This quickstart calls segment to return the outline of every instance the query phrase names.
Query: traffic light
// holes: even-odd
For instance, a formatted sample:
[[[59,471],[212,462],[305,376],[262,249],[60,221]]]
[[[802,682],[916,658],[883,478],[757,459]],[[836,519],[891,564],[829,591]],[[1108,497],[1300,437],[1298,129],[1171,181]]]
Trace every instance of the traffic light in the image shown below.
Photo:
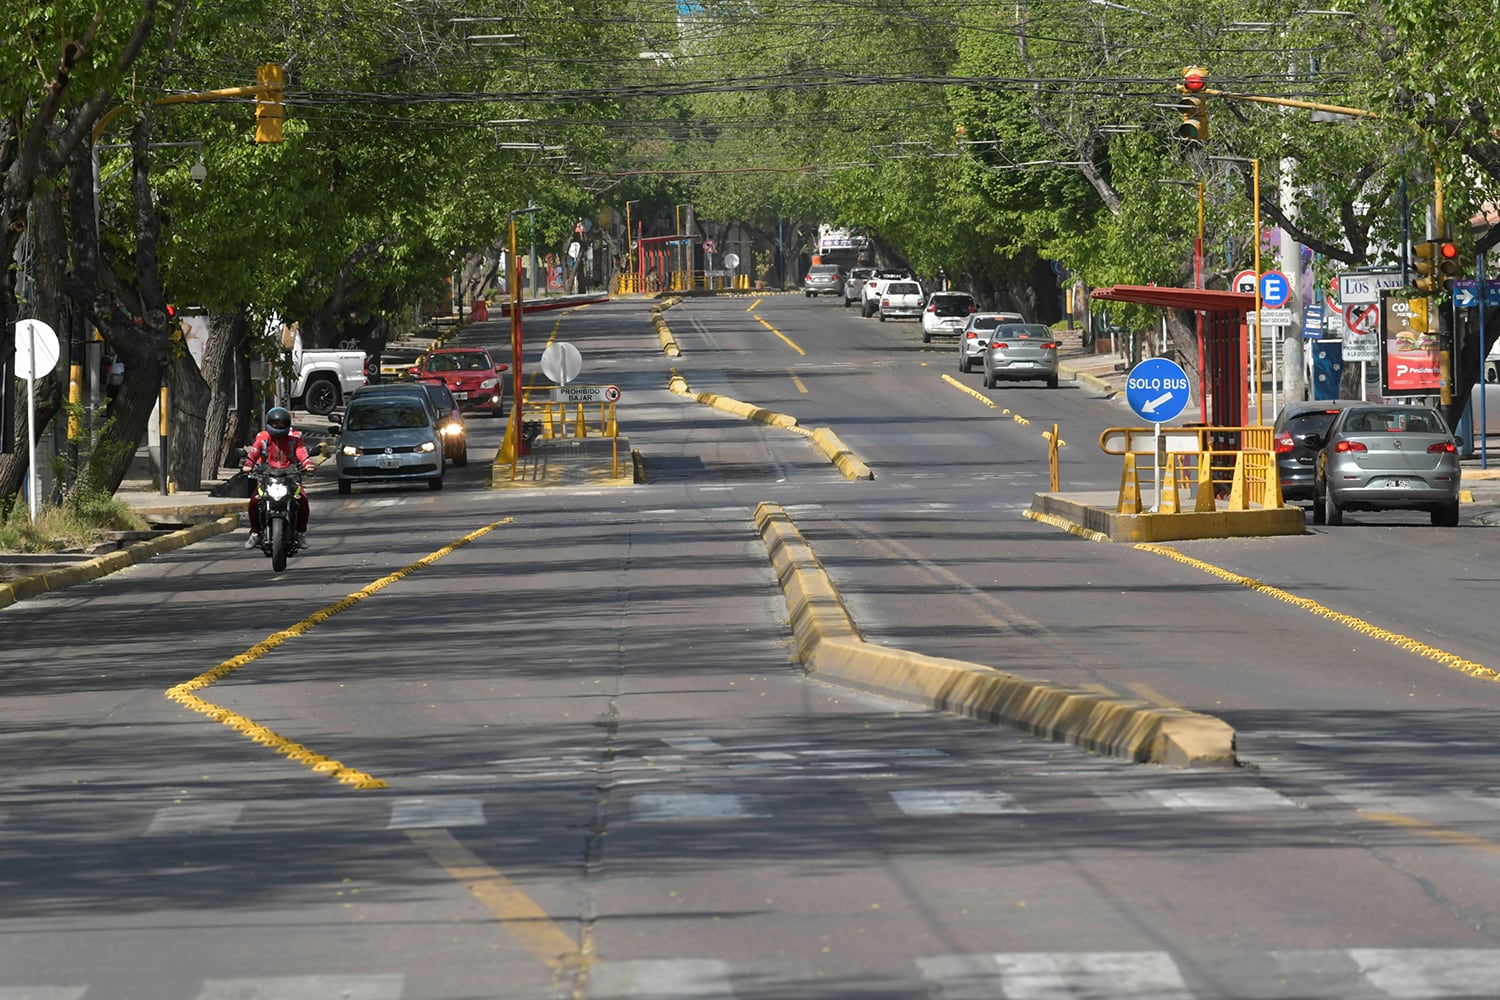
[[[1209,137],[1209,128],[1206,96],[1208,72],[1205,68],[1197,66],[1183,68],[1183,79],[1176,89],[1187,95],[1178,102],[1177,108],[1181,114],[1182,121],[1177,132],[1178,137],[1201,142]]]
[[[1461,266],[1458,256],[1458,250],[1454,242],[1442,241],[1436,244],[1437,279],[1440,286],[1445,290],[1451,290],[1455,281],[1461,270]]]
[[[278,64],[264,64],[256,68],[256,72],[259,89],[255,99],[256,143],[278,143],[283,141],[284,105],[283,101],[284,73]]]
[[[1413,266],[1418,276],[1413,284],[1419,291],[1430,295],[1439,289],[1439,243],[1433,240],[1414,244],[1412,248]]]

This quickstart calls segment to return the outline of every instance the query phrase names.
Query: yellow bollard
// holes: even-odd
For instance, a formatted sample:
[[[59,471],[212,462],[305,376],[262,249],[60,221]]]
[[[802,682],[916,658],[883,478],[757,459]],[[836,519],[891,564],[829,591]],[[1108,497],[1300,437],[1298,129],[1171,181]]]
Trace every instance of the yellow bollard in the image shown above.
[[[577,404],[575,428],[575,436],[579,438],[583,438],[587,437],[587,432],[584,413],[584,406],[581,402]]]
[[[1124,467],[1117,506],[1117,513],[1124,514],[1141,514],[1141,505],[1135,458],[1135,454],[1127,452],[1124,457]]]
[[[1169,453],[1166,457],[1159,501],[1157,508],[1157,513],[1172,514],[1178,514],[1181,510],[1177,479],[1178,473],[1177,454]]]
[[[1227,509],[1233,511],[1243,511],[1248,509],[1248,501],[1246,483],[1246,473],[1245,452],[1237,452],[1230,494],[1227,505]]]
[[[1213,512],[1217,510],[1212,479],[1211,453],[1207,452],[1200,452],[1198,456],[1196,495],[1194,508],[1195,512]]]

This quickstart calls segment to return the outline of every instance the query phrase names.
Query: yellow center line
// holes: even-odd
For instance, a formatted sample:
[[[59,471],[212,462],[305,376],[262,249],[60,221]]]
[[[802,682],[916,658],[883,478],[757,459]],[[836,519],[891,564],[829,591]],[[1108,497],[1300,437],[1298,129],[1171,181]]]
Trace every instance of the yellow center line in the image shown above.
[[[745,311],[749,312],[753,312],[759,305],[763,300],[760,298],[756,298]]]
[[[495,918],[506,932],[529,953],[553,970],[578,970],[588,962],[579,945],[551,919],[543,909],[500,872],[489,866],[461,844],[446,829],[413,829],[405,831],[408,837],[431,856],[433,860],[466,888]]]
[[[788,369],[789,376],[800,393],[806,394],[808,391],[805,385],[798,375],[792,369]]]
[[[320,610],[288,628],[273,634],[242,653],[221,662],[211,669],[167,690],[165,697],[233,729],[255,742],[268,747],[291,760],[354,787],[364,789],[388,787],[386,782],[319,754],[245,717],[199,697],[195,693],[252,663],[291,639],[297,637],[415,572],[437,561],[502,525],[515,522],[512,516],[483,527],[403,568]]]
[[[1451,669],[1486,681],[1500,681],[1500,672],[1404,635],[1390,631],[1353,616],[1336,611],[1317,602],[1189,556],[1169,547],[1152,543],[1140,543],[1133,546],[1138,550],[1155,553],[1197,568],[1206,573],[1296,606],[1311,614],[1338,622],[1353,630],[1438,663]]]
[[[1495,842],[1458,831],[1433,825],[1421,820],[1399,814],[1374,812],[1359,810],[1358,815],[1371,821],[1408,830],[1417,834],[1455,846],[1468,847],[1493,856],[1500,856],[1500,845]]]
[[[805,356],[806,352],[777,329],[762,318],[756,315],[757,322],[758,321],[800,354]]]

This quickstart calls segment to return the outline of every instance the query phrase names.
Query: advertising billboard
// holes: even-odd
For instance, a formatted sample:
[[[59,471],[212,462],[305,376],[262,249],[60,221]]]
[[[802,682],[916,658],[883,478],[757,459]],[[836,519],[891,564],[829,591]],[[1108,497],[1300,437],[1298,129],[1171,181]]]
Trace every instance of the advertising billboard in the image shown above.
[[[1380,311],[1383,330],[1383,370],[1382,391],[1385,396],[1420,395],[1438,395],[1441,390],[1441,375],[1438,333],[1430,328],[1427,297],[1410,298],[1382,290]]]

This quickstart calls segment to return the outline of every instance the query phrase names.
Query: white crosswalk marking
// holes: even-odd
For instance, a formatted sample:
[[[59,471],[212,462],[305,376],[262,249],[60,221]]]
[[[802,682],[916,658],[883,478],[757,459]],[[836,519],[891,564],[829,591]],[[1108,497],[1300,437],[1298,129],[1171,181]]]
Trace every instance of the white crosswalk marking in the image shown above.
[[[393,803],[388,829],[441,828],[464,826],[479,826],[485,823],[482,804],[477,798],[402,798]]]
[[[1171,957],[1165,952],[1144,951],[1134,952],[1050,953],[1010,953],[947,956],[917,960],[924,978],[938,985],[938,1000],[1129,1000],[1194,1000]]]
[[[631,798],[631,809],[634,820],[645,822],[667,822],[712,819],[731,819],[765,817],[768,813],[757,811],[748,797],[734,794],[697,794],[693,793],[667,794],[638,794]]]
[[[0,987],[0,1000],[80,1000],[86,993],[88,987],[24,986]]]
[[[1175,810],[1200,812],[1259,811],[1281,808],[1295,808],[1295,803],[1271,789],[1255,786],[1230,787],[1181,788],[1177,789],[1159,788],[1146,789],[1145,794],[1164,807]]]
[[[662,742],[673,749],[685,752],[711,752],[724,749],[722,745],[711,739],[703,737],[681,737],[664,739]]]
[[[224,833],[231,829],[238,820],[244,808],[242,803],[202,803],[163,807],[157,811],[145,832],[145,836],[172,836],[197,833]]]
[[[903,813],[910,816],[976,815],[996,815],[1012,813],[1027,813],[1026,809],[1018,804],[1014,797],[1004,792],[985,792],[969,790],[920,789],[892,790],[890,796]]]
[[[727,1000],[732,1000],[734,994],[730,984],[727,963],[715,960],[650,960],[600,963],[590,971],[588,995],[592,1000]]]
[[[400,1000],[404,989],[404,977],[399,974],[365,975],[338,975],[330,974],[246,979],[208,980],[194,1000]]]
[[[1494,996],[1500,987],[1500,950],[1488,949],[1349,949],[1348,953],[1361,970],[1366,980],[1397,1000],[1433,1000],[1437,998]]]

